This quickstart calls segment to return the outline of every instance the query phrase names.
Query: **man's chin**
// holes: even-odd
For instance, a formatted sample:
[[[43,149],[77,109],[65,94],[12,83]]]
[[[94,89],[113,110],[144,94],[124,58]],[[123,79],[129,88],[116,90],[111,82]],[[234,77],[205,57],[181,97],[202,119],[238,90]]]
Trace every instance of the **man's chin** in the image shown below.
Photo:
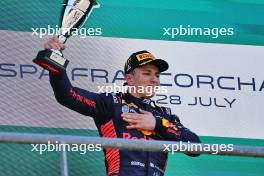
[[[143,98],[153,98],[155,95],[155,93],[148,93],[141,96]]]

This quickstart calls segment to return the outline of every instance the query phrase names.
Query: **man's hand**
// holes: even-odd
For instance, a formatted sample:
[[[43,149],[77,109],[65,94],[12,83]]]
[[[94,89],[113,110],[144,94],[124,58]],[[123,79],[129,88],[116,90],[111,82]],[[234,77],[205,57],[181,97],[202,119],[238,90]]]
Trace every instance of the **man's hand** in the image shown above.
[[[50,38],[44,45],[44,48],[47,49],[52,49],[63,50],[65,49],[65,45],[59,41],[60,40],[56,37],[54,37]]]
[[[139,129],[153,131],[155,127],[156,123],[156,120],[152,113],[139,109],[140,113],[122,113],[123,120],[129,123],[129,126],[128,124],[127,129]]]

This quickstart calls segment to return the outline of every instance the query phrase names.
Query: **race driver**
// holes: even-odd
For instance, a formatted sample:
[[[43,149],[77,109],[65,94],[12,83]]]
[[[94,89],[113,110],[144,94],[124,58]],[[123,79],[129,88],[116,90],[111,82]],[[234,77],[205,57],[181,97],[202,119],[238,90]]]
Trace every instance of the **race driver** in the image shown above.
[[[72,86],[65,71],[61,75],[50,74],[50,82],[54,92],[56,99],[61,105],[85,115],[93,118],[98,129],[100,136],[108,138],[119,138],[141,140],[164,140],[200,142],[199,137],[181,124],[179,118],[171,113],[169,108],[159,107],[151,99],[155,94],[154,88],[160,85],[159,75],[168,69],[168,63],[161,59],[156,59],[152,54],[147,51],[139,51],[131,55],[126,62],[124,69],[126,85],[131,89],[126,93],[115,93],[109,94],[103,93],[99,94],[78,88]],[[107,176],[160,176],[164,175],[167,162],[168,154],[161,152],[144,152],[113,149],[105,149],[104,151]],[[46,49],[57,49],[62,50],[65,48],[64,44],[60,43],[56,37],[49,39],[45,46]]]

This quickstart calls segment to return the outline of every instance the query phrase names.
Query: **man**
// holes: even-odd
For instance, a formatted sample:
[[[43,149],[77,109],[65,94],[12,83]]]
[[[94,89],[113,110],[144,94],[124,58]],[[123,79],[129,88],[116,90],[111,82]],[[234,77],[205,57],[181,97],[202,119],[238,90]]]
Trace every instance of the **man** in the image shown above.
[[[115,93],[109,94],[103,93],[99,94],[91,92],[78,88],[72,86],[66,74],[56,75],[50,74],[50,81],[56,98],[59,103],[67,107],[84,115],[94,118],[95,123],[99,131],[100,136],[111,138],[137,139],[146,140],[166,140],[200,142],[198,136],[183,126],[177,116],[171,114],[169,108],[159,107],[151,99],[155,94],[155,88],[160,85],[159,74],[168,69],[168,63],[162,59],[157,59],[150,53],[146,51],[142,51],[132,54],[126,62],[124,70],[126,83],[129,89],[129,93]],[[107,175],[112,176],[135,176],[159,176],[164,175],[168,154],[161,152],[143,152],[111,149],[104,150]],[[59,42],[57,38],[52,38],[45,44],[45,48],[50,49],[52,48],[64,50],[65,46]]]

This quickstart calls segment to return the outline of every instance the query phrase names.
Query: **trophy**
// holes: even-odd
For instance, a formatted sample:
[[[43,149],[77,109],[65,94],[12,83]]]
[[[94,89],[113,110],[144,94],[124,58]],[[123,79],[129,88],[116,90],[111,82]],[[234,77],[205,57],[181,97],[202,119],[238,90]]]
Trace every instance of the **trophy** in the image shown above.
[[[65,43],[67,39],[71,36],[72,31],[77,29],[81,27],[85,22],[93,9],[99,7],[99,4],[95,1],[97,0],[65,0],[62,11],[61,16],[60,22],[61,22],[59,35],[57,36],[60,42]],[[68,60],[64,58],[62,51],[54,49],[44,49],[46,50],[39,51],[36,57],[33,61],[35,63],[39,65],[50,72],[54,74],[59,74],[66,70],[66,68],[69,62]]]

